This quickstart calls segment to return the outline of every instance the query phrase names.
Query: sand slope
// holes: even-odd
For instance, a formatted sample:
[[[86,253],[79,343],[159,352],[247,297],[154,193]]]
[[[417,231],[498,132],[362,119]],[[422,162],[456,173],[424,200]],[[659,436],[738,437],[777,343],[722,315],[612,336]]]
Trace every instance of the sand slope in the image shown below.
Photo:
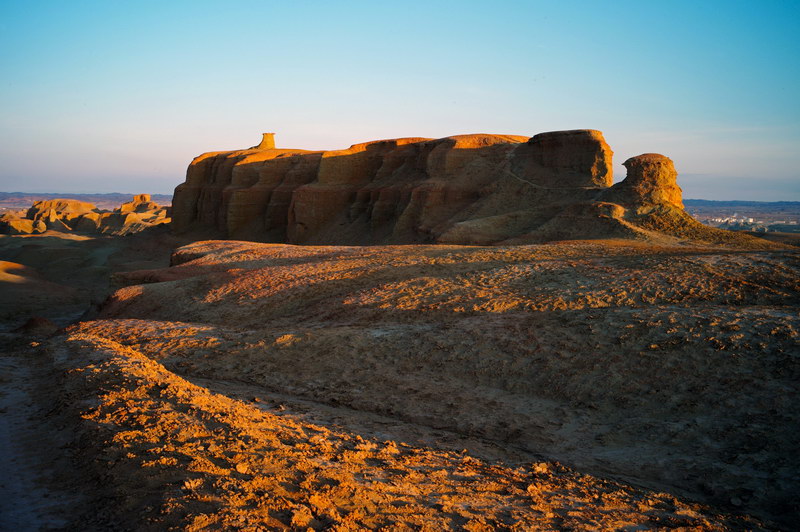
[[[69,330],[73,341],[123,346],[156,361],[169,371],[212,388],[215,381],[238,382],[255,390],[325,403],[492,442],[500,447],[559,461],[577,469],[779,522],[790,523],[799,514],[794,495],[800,486],[795,436],[798,432],[798,291],[800,264],[797,253],[778,251],[739,251],[686,247],[660,247],[618,242],[578,242],[502,248],[444,246],[314,247],[211,241],[184,246],[173,257],[173,268],[117,274],[121,287],[104,305],[97,321],[83,323]],[[337,519],[311,507],[312,518]],[[601,522],[575,522],[574,526],[605,527]],[[377,504],[372,518],[385,511],[385,503]],[[363,521],[360,526],[373,526],[380,521]]]
[[[187,529],[351,530],[386,529],[540,530],[681,527],[708,530],[755,529],[762,525],[752,519],[722,515],[704,506],[684,502],[675,497],[585,475],[560,464],[532,459],[508,460],[509,453],[489,452],[492,458],[483,458],[489,445],[414,426],[405,440],[442,438],[451,444],[411,444],[375,434],[376,427],[393,424],[389,419],[349,412],[345,428],[332,420],[331,412],[322,407],[315,423],[273,399],[269,393],[239,398],[244,387],[216,380],[217,393],[182,378],[136,350],[96,336],[73,332],[65,343],[53,342],[48,351],[58,369],[63,369],[58,417],[74,425],[74,439],[69,445],[81,467],[72,482],[96,505],[74,517],[67,527],[77,529],[127,528],[141,530]],[[454,447],[464,442],[472,449]]]

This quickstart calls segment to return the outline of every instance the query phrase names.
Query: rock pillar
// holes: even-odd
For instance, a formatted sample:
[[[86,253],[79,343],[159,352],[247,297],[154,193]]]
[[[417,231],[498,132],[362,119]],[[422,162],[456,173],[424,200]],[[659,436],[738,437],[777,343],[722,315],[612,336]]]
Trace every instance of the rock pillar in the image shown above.
[[[629,201],[645,204],[653,204],[666,203],[682,209],[684,208],[682,201],[682,191],[677,184],[677,174],[672,160],[662,154],[649,153],[632,157],[623,163],[627,170],[627,175],[624,181],[619,184],[621,189],[625,189],[630,196]]]
[[[269,149],[275,149],[275,144],[274,137],[275,133],[262,133],[262,139],[260,143],[256,148],[264,150]]]

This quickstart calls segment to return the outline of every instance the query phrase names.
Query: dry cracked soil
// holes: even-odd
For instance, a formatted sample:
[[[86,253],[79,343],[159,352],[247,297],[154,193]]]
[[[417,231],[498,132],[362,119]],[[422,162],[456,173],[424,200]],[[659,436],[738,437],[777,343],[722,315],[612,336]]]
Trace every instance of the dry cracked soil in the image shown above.
[[[795,528],[800,516],[798,433],[800,257],[795,249],[738,250],[682,244],[660,245],[628,241],[578,241],[507,247],[431,246],[334,247],[223,241],[187,242],[160,231],[126,237],[88,238],[51,233],[34,237],[0,237],[2,341],[0,404],[0,529],[133,530],[576,530],[746,530]]]

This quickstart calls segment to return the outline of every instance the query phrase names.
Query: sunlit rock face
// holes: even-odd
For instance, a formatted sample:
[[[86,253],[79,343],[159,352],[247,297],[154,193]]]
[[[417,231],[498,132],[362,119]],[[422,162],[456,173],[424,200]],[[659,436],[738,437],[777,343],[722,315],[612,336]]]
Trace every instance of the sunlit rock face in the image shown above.
[[[0,216],[0,234],[16,235],[33,234],[37,234],[44,233],[47,229],[45,222],[38,220],[33,220],[20,217],[10,213],[7,213]]]
[[[266,134],[259,145],[244,150],[206,153],[195,158],[188,168],[186,180],[175,189],[172,227],[177,233],[190,231],[204,236],[287,243],[352,245],[430,243],[469,244],[526,243],[579,238],[653,238],[654,230],[681,237],[689,225],[693,236],[718,241],[722,235],[702,227],[684,212],[673,163],[664,156],[648,154],[627,160],[628,178],[612,187],[612,151],[598,130],[573,130],[542,133],[531,138],[511,135],[475,134],[434,139],[406,138],[369,142],[334,151],[311,151],[275,148],[273,134]],[[646,217],[669,215],[669,223],[655,223]]]
[[[134,196],[133,201],[124,203],[118,208],[118,212],[125,213],[130,212],[143,213],[160,209],[161,207],[157,204],[151,201],[151,196],[148,194],[139,194]]]
[[[112,212],[102,211],[90,203],[68,199],[58,199],[35,202],[26,212],[24,216],[16,213],[8,213],[0,217],[0,234],[39,234],[49,230],[61,232],[100,233],[114,235],[125,235],[139,232],[154,226],[169,223],[169,208],[160,206],[152,201],[150,194],[135,195],[131,202],[124,203]]]
[[[50,222],[58,219],[65,220],[72,220],[86,213],[92,212],[96,210],[96,206],[90,203],[77,200],[67,199],[55,199],[35,202],[27,211],[26,218],[33,220],[42,220],[46,222]]]
[[[682,196],[682,191],[677,184],[677,174],[672,160],[665,156],[653,153],[649,153],[630,158],[623,163],[627,170],[627,177],[617,188],[620,194],[621,201],[633,204],[668,204],[683,209]]]

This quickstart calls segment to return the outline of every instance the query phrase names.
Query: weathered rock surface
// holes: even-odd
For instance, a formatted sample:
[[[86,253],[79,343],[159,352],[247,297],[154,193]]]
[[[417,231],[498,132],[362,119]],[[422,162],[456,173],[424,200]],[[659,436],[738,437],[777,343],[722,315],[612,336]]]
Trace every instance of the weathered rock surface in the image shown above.
[[[47,229],[45,222],[38,220],[33,220],[20,217],[12,213],[6,213],[0,217],[0,232],[11,235],[30,234],[44,233]]]
[[[55,199],[35,202],[27,212],[26,217],[33,220],[53,221],[57,219],[68,221],[86,213],[95,211],[96,207],[93,204],[77,200],[65,199]]]
[[[628,178],[612,187],[612,152],[600,132],[593,129],[542,133],[530,138],[517,136],[482,134],[454,136],[440,139],[406,138],[356,144],[345,150],[315,152],[275,148],[272,134],[267,134],[259,145],[245,150],[206,153],[192,160],[185,181],[175,189],[172,227],[178,232],[198,232],[202,235],[262,241],[313,244],[455,243],[460,244],[530,243],[559,239],[612,238],[658,239],[665,236],[731,243],[749,242],[745,237],[704,227],[684,212],[673,163],[663,155],[647,154],[627,160]]]
[[[151,196],[147,194],[134,195],[134,199],[130,202],[123,203],[117,210],[122,213],[129,212],[144,213],[142,212],[155,211],[161,209],[159,205],[151,201]]]
[[[628,172],[626,179],[615,188],[614,192],[620,203],[632,206],[662,204],[671,205],[683,210],[682,191],[677,184],[677,174],[672,160],[665,156],[659,154],[649,153],[630,158],[623,163]]]
[[[12,213],[4,214],[0,219],[0,233],[11,234],[38,234],[46,231],[94,233],[124,235],[138,232],[153,226],[170,222],[168,207],[163,207],[153,202],[148,194],[135,195],[132,201],[123,204],[112,212],[102,211],[90,203],[68,199],[56,199],[35,202],[24,215]]]

